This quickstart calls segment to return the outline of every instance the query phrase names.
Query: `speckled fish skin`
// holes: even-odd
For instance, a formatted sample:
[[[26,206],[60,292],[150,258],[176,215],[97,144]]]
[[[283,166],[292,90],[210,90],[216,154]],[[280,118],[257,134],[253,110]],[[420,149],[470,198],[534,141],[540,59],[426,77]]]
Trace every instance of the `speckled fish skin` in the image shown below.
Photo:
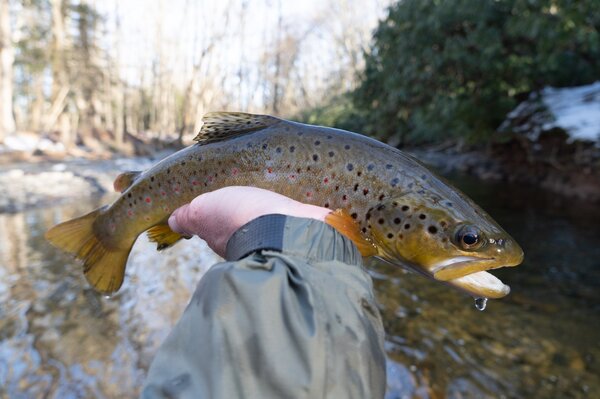
[[[343,209],[356,220],[364,237],[375,244],[378,256],[390,262],[408,267],[430,277],[439,274],[436,279],[445,281],[473,294],[500,297],[507,293],[506,289],[501,293],[471,290],[463,284],[456,283],[460,278],[480,271],[519,264],[524,254],[517,243],[488,215],[464,195],[431,172],[417,160],[403,152],[366,136],[336,129],[307,125],[278,119],[268,127],[214,142],[192,145],[166,158],[138,176],[129,188],[95,220],[93,230],[110,247],[120,247],[121,243],[133,242],[138,235],[155,225],[165,223],[172,212],[201,194],[229,186],[253,186],[274,191],[299,201],[334,209]],[[466,249],[457,243],[456,232],[465,226],[475,226],[483,244],[473,249]]]

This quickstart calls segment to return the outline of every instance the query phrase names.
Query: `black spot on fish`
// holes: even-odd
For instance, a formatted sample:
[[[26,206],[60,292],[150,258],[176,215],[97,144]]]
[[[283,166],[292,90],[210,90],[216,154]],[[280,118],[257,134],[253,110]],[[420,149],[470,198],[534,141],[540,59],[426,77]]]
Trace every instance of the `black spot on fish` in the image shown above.
[[[359,172],[358,170],[357,175],[359,178],[362,174],[362,172],[360,171]]]
[[[355,184],[353,190],[356,192],[358,190],[359,184]]]
[[[151,185],[149,185],[149,190],[152,190],[153,189]]]
[[[427,178],[427,177],[424,173],[421,177],[422,180],[426,180]]]
[[[379,205],[377,208],[378,211],[381,211],[385,209],[385,205]]]
[[[328,135],[327,138],[328,139],[332,139],[332,135]]]
[[[336,154],[332,151],[331,151],[328,153],[329,157],[332,157]]]
[[[419,190],[416,192],[419,194],[425,194],[425,190],[421,190],[423,189]]]
[[[453,204],[451,202],[447,202],[446,205],[449,207],[453,207]]]
[[[295,150],[295,146],[290,146],[289,149],[289,150],[292,154]]]
[[[352,163],[348,163],[346,167],[348,171],[352,171],[354,168],[354,167]]]
[[[128,207],[132,207],[132,203],[127,204],[130,206]]]
[[[368,232],[366,231],[368,230],[364,227],[360,230],[364,233]]]
[[[388,233],[387,236],[388,239],[392,239],[393,238],[393,234],[392,233]]]
[[[385,195],[383,194],[381,194],[378,199],[379,199],[379,201],[383,200],[385,197]]]
[[[247,143],[246,146],[248,149],[252,148],[252,143]]]
[[[407,224],[404,225],[404,229],[408,230],[409,228],[410,230],[411,225],[407,223]]]
[[[170,174],[171,172],[170,168],[167,169],[167,174]]]
[[[446,227],[447,223],[447,222],[442,220],[441,222],[440,220],[440,224],[442,227]]]
[[[346,145],[343,147],[347,150],[351,149],[350,148],[350,145]]]
[[[318,146],[319,145],[322,143],[318,140],[317,139],[314,143],[314,145]]]
[[[419,217],[419,219],[424,220],[426,217],[426,215],[424,214],[420,214]]]
[[[351,216],[353,219],[357,219],[358,216],[357,213],[352,213]]]
[[[335,187],[335,191],[338,191],[339,189],[339,185],[336,185]]]
[[[383,218],[379,218],[381,219],[378,219],[378,223],[380,224],[384,224],[385,220]]]
[[[410,207],[406,205],[402,206],[401,210],[406,212],[407,211],[411,208]]]
[[[366,195],[369,193],[369,189],[365,188],[364,190],[363,188],[363,194]]]
[[[428,228],[428,232],[432,234],[436,234],[438,230],[435,226],[429,226]]]
[[[276,150],[277,153],[281,153],[282,152],[282,148],[281,147],[277,147]]]
[[[155,179],[153,175],[150,179],[152,183],[153,182],[154,182]]]
[[[184,161],[182,161],[181,164],[183,166],[187,163]]]
[[[284,131],[285,130],[287,132],[291,131],[290,130],[290,128],[289,127],[285,127]]]
[[[141,202],[142,198],[140,195],[138,198]]]
[[[372,171],[374,168],[374,164],[370,163],[372,164],[368,164],[367,166],[367,170],[369,171]]]
[[[365,217],[366,220],[369,220],[371,217],[371,213],[367,212],[366,216]]]
[[[297,168],[296,172],[299,173],[301,173],[301,168]]]
[[[317,154],[313,154],[312,159],[313,157],[313,161],[317,162],[319,158]]]
[[[345,202],[347,199],[347,195],[344,194],[342,197],[342,198]]]
[[[127,196],[129,197],[127,198],[129,198],[133,197],[132,196],[131,192],[130,194],[129,192]]]
[[[389,164],[386,164],[386,169],[388,169],[388,170],[393,168],[393,165]]]
[[[328,207],[330,206],[328,202],[324,204],[325,209],[326,208],[330,208]]]
[[[401,219],[399,218],[395,218],[394,221],[395,224],[399,224],[401,223]]]
[[[394,178],[390,181],[390,185],[393,187],[394,187],[399,183],[399,179],[398,178]]]
[[[269,147],[268,146],[267,144],[263,144],[262,147],[263,150],[265,150]]]
[[[300,131],[296,134],[299,136],[302,136],[303,134],[304,133]]]

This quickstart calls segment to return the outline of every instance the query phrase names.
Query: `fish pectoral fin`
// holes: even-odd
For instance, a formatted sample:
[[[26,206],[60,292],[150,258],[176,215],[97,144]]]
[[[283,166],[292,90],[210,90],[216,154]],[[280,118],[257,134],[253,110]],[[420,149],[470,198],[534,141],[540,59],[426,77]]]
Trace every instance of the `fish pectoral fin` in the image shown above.
[[[376,245],[365,237],[361,232],[358,224],[344,209],[337,209],[326,216],[325,221],[326,223],[334,228],[340,233],[352,241],[357,247],[363,257],[375,256],[378,252]]]
[[[157,250],[160,251],[171,247],[181,239],[188,239],[192,237],[184,236],[171,230],[168,224],[159,224],[154,226],[147,230],[147,235],[150,241],[157,243]]]
[[[224,140],[266,128],[281,121],[280,119],[266,115],[260,115],[236,112],[215,112],[206,114],[203,118],[203,125],[200,131],[194,140],[201,144],[205,144]]]
[[[142,172],[138,171],[130,171],[121,173],[117,176],[113,183],[114,190],[117,192],[123,192],[133,184],[133,183]]]

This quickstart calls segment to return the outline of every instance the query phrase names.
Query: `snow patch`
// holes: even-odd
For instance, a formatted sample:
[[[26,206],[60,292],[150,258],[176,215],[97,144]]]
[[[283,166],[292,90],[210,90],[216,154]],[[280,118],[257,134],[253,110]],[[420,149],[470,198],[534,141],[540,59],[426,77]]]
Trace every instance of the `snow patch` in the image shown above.
[[[549,130],[553,128],[558,127],[566,131],[569,135],[569,141],[583,140],[584,141],[600,141],[600,81],[584,86],[558,89],[550,87],[543,89],[541,93],[542,101],[554,118],[554,121],[545,123],[542,127],[543,130]]]

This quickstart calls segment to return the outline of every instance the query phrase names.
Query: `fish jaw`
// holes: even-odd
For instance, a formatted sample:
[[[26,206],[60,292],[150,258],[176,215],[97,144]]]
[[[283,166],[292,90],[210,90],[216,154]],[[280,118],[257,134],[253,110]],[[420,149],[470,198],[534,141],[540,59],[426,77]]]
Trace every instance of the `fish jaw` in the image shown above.
[[[485,257],[478,256],[474,255],[458,256],[441,261],[428,267],[436,280],[447,281],[467,276],[478,272],[505,267],[512,267],[517,266],[522,263],[524,254],[521,248],[513,239],[503,241],[499,246],[494,240],[494,245],[496,248],[492,251],[486,251]]]
[[[488,272],[484,271],[480,271],[458,278],[446,281],[447,284],[460,290],[474,297],[479,297],[497,299],[504,297],[510,293],[510,287],[502,282],[502,281]]]

